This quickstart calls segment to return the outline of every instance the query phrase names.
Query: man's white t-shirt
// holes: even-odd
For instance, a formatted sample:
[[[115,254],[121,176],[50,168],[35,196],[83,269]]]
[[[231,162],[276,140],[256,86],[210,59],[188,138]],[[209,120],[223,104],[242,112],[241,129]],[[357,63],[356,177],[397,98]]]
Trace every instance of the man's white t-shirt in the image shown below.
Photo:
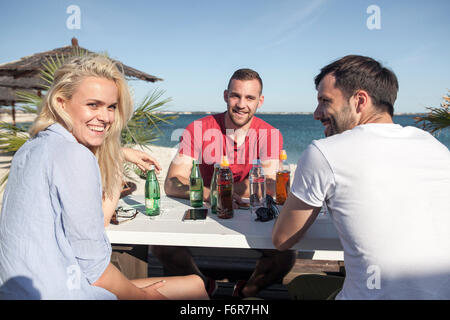
[[[372,124],[358,126],[341,134],[314,141],[304,152],[298,162],[291,191],[294,195],[311,206],[319,207],[326,204],[340,238],[343,247],[346,276],[343,287],[336,299],[450,299],[450,151],[429,133],[414,127],[405,127],[395,124]]]

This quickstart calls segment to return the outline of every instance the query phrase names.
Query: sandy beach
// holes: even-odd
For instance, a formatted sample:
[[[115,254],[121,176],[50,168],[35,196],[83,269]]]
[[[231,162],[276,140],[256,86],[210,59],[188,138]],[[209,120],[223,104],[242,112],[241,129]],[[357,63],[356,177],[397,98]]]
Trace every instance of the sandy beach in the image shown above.
[[[36,114],[24,113],[19,110],[17,111],[16,112],[16,123],[31,122],[33,122],[36,117]],[[0,115],[0,122],[3,122],[12,123],[12,115],[8,112],[1,112]]]

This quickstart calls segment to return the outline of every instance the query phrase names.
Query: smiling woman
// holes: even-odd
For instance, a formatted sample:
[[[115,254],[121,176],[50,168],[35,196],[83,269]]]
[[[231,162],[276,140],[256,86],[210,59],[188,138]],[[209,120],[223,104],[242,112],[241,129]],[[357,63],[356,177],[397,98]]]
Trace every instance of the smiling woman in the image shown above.
[[[114,62],[101,55],[77,57],[65,64],[55,72],[53,84],[43,101],[39,115],[30,130],[32,138],[53,123],[58,122],[75,136],[78,142],[83,144],[90,149],[98,159],[102,180],[103,191],[108,198],[112,198],[121,187],[122,180],[117,173],[121,171],[123,160],[120,143],[120,136],[122,129],[129,120],[132,114],[132,101],[126,81]],[[99,133],[92,130],[102,130],[97,127],[103,127],[103,132]]]
[[[70,115],[73,122],[72,133],[78,142],[86,146],[95,153],[96,148],[100,147],[104,140],[108,130],[114,121],[116,108],[118,103],[118,91],[117,87],[113,81],[107,79],[94,77],[86,77],[80,84],[78,89],[71,99],[67,101],[60,97],[57,98],[60,107]]]
[[[32,137],[18,150],[13,159],[10,174],[4,195],[0,225],[0,299],[190,299],[208,298],[202,280],[197,276],[172,277],[163,279],[151,278],[128,280],[110,261],[112,250],[104,228],[104,214],[102,210],[104,195],[109,193],[114,200],[122,181],[123,160],[129,159],[129,151],[121,151],[120,134],[132,114],[131,98],[123,75],[110,59],[99,55],[91,55],[73,59],[56,71],[54,80],[44,99],[40,112],[30,131]]]

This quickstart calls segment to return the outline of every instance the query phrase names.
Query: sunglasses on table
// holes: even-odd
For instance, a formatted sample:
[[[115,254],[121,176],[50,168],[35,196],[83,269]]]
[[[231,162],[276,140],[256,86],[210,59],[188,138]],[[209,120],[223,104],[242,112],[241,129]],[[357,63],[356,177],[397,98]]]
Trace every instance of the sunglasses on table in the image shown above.
[[[110,222],[110,223],[114,225],[118,225],[121,223],[132,220],[133,219],[137,216],[138,212],[138,210],[133,208],[128,208],[126,209],[120,206],[114,211],[113,217],[112,215]],[[121,219],[119,222],[119,218]]]
[[[257,221],[266,222],[278,217],[279,213],[279,210],[274,200],[271,195],[266,195],[266,207],[262,207],[256,210],[255,214],[256,212],[257,218],[254,220]]]

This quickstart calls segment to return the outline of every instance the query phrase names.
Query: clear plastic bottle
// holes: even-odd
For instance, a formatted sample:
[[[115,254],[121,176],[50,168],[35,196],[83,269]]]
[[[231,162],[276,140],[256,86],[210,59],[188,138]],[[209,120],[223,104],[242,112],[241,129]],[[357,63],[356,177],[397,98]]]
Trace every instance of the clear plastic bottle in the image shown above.
[[[261,163],[259,159],[253,161],[253,165],[251,170],[249,174],[250,194],[250,204],[251,214],[255,213],[258,208],[266,206],[266,181],[263,169]]]
[[[215,162],[214,166],[214,170],[213,175],[211,180],[210,191],[210,198],[211,212],[215,214],[217,213],[218,190],[217,185],[217,180],[220,168],[220,164]]]
[[[147,176],[145,186],[145,214],[149,216],[155,216],[160,214],[160,188],[159,183],[157,179],[153,165],[151,165],[150,169],[147,173]]]
[[[290,190],[290,170],[289,165],[287,162],[287,155],[285,150],[281,150],[280,157],[279,167],[276,176],[276,203],[279,205],[283,205],[286,200]]]

